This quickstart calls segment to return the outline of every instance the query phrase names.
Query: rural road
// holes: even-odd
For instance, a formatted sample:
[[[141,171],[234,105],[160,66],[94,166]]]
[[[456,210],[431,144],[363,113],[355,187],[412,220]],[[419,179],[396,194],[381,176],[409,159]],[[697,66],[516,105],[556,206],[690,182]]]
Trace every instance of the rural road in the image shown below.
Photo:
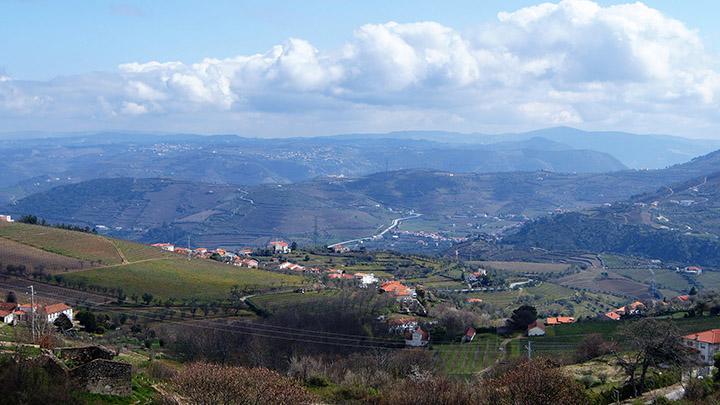
[[[332,248],[336,246],[347,244],[356,243],[367,240],[370,240],[382,238],[385,234],[395,228],[403,221],[413,219],[423,215],[416,213],[409,216],[393,219],[390,226],[389,226],[379,233],[372,236],[360,238],[339,242],[334,244],[328,245],[328,248]]]

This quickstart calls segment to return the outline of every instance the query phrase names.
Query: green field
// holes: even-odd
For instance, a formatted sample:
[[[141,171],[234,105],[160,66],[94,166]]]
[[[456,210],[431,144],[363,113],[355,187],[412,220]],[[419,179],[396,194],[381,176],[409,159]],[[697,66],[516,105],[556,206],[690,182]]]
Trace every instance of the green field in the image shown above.
[[[129,262],[166,257],[176,257],[174,253],[165,252],[158,248],[118,239],[111,239],[111,241],[116,247],[122,251],[125,257]]]
[[[589,334],[600,333],[605,339],[612,340],[616,333],[617,329],[624,322],[615,322],[591,321],[565,325],[554,326],[546,328],[546,336],[531,338],[534,353],[552,355],[571,354],[582,340]],[[691,333],[720,327],[720,317],[683,318],[675,319],[674,323],[682,333]],[[524,337],[512,341],[509,348],[511,356],[523,355],[529,338]]]
[[[591,292],[581,292],[549,282],[544,282],[539,285],[533,287],[497,292],[484,292],[472,293],[462,296],[469,298],[479,298],[488,303],[493,305],[502,310],[507,314],[523,303],[527,303],[536,307],[541,316],[560,315],[579,317],[592,317],[626,303],[626,299],[611,295]]]
[[[107,239],[101,236],[82,232],[64,230],[51,227],[13,223],[0,223],[0,236],[23,244],[31,246],[53,253],[105,265],[121,263],[122,259],[114,245]]]
[[[260,291],[277,288],[301,285],[303,280],[301,276],[283,274],[261,270],[241,268],[208,260],[196,259],[190,261],[177,257],[82,271],[68,274],[65,277],[68,282],[83,282],[88,285],[112,288],[122,288],[127,295],[136,294],[151,293],[155,298],[166,299],[172,298],[181,300],[186,299],[213,300],[226,298],[232,287],[237,285],[248,291]]]
[[[438,363],[440,368],[449,374],[469,374],[478,372],[493,365],[498,358],[502,354],[499,350],[502,339],[494,334],[477,334],[474,340],[470,343],[438,344],[432,346],[432,350]]]
[[[337,293],[335,290],[323,290],[318,292],[313,291],[304,293],[291,292],[275,293],[269,293],[255,296],[247,300],[257,307],[270,312],[275,309],[289,307],[298,304],[310,303],[322,300]]]
[[[541,263],[525,262],[503,261],[469,261],[467,264],[494,270],[516,273],[562,273],[570,268],[570,264],[560,263]]]

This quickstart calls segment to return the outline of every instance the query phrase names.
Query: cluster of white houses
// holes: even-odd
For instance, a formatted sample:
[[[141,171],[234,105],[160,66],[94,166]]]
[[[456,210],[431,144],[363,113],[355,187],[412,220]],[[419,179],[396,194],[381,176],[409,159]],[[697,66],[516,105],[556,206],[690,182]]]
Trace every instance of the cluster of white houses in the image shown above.
[[[5,303],[0,303],[0,320],[5,324],[15,325],[18,322],[29,318],[33,312],[33,307],[29,304]],[[34,310],[36,315],[50,323],[55,322],[63,313],[71,322],[73,319],[73,309],[64,303],[55,303],[44,305],[36,304]]]

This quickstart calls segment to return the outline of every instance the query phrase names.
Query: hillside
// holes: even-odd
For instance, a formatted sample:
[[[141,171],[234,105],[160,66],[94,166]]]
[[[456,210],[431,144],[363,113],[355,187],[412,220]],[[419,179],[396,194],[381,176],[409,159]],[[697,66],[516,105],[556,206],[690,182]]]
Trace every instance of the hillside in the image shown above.
[[[101,179],[61,186],[23,198],[3,210],[16,215],[32,213],[53,222],[65,222],[94,227],[101,225],[101,231],[120,237],[145,241],[166,240],[184,244],[189,236],[195,243],[213,246],[263,245],[271,238],[282,237],[306,243],[316,240],[323,243],[373,235],[407,212],[418,212],[423,216],[403,226],[407,229],[438,231],[457,236],[480,232],[499,233],[532,218],[558,211],[576,211],[624,200],[636,195],[652,192],[669,182],[685,182],[720,161],[720,154],[714,153],[668,169],[647,171],[619,171],[601,174],[566,174],[543,171],[533,172],[461,173],[417,169],[385,172],[357,178],[323,177],[304,182],[243,187],[176,180],[119,178]]]
[[[685,182],[664,187],[655,192],[643,194],[627,201],[593,209],[580,213],[569,213],[541,218],[526,225],[504,239],[505,243],[523,247],[537,247],[553,250],[581,250],[597,252],[610,252],[656,258],[673,262],[714,266],[720,266],[720,172]]]
[[[227,296],[232,287],[238,286],[247,291],[264,291],[274,288],[301,285],[302,276],[281,274],[257,269],[240,268],[210,260],[198,259],[189,260],[176,254],[163,252],[158,249],[122,240],[108,238],[97,235],[42,226],[0,222],[0,270],[5,271],[7,266],[25,265],[26,274],[36,273],[56,276],[48,280],[56,282],[60,279],[63,286],[85,291],[90,290],[113,296],[116,289],[122,289],[128,296],[149,293],[158,299],[197,300],[203,301],[221,299]],[[5,278],[4,283],[10,283],[13,279]],[[47,285],[41,288],[47,290]]]

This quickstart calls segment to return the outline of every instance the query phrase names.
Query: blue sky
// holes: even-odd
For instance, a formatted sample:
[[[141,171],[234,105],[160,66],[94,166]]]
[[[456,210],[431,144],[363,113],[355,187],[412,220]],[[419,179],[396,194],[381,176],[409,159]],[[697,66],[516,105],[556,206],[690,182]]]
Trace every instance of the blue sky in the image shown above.
[[[670,133],[699,137],[717,137],[720,76],[717,61],[720,28],[715,21],[720,5],[713,1],[649,1],[642,4],[608,1],[569,0],[542,5],[537,1],[142,1],[74,1],[8,0],[0,3],[0,131],[42,130],[73,131],[121,129],[210,133],[231,132],[263,136],[284,136],[343,132],[417,129],[498,132],[562,125],[586,128]]]
[[[320,48],[336,47],[349,39],[354,29],[368,23],[434,21],[461,31],[495,19],[497,13],[540,3],[536,1],[443,1],[411,0],[380,1],[376,0],[354,1],[333,0],[279,1],[275,0],[237,1],[81,1],[6,0],[0,2],[0,37],[11,40],[0,41],[0,68],[15,77],[26,79],[48,79],[58,75],[113,69],[123,63],[140,60],[175,60],[191,62],[207,57],[226,57],[263,51],[291,37],[304,38]],[[720,40],[720,27],[717,23],[720,7],[717,1],[695,0],[690,7],[686,1],[645,1],[648,5],[684,22],[700,32],[707,46],[715,47]],[[602,5],[619,4],[623,1],[599,1]]]

